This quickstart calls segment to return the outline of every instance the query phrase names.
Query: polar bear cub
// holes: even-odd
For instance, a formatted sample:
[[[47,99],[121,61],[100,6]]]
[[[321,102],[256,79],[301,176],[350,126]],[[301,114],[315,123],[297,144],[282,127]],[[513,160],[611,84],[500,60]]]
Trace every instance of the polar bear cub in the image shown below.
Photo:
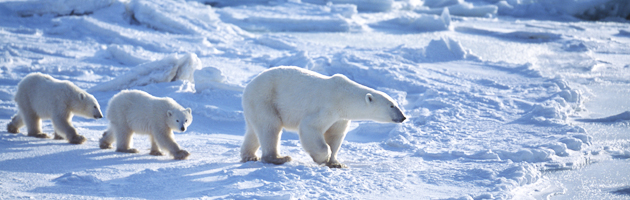
[[[73,144],[80,144],[86,141],[85,137],[77,133],[76,129],[72,126],[71,121],[74,114],[88,118],[98,119],[103,117],[97,100],[92,96],[69,81],[60,81],[48,75],[40,73],[31,73],[18,83],[15,99],[18,109],[18,113],[12,117],[11,121],[7,126],[7,131],[11,133],[19,133],[19,129],[25,125],[27,128],[27,135],[40,138],[48,138],[47,134],[41,132],[41,119],[51,119],[55,134],[55,139],[66,139]]]
[[[111,123],[100,140],[100,148],[105,149],[112,148],[111,144],[115,141],[117,142],[117,147],[116,151],[121,152],[136,153],[139,151],[131,147],[133,143],[132,139],[133,133],[146,134],[150,135],[151,145],[151,155],[162,155],[160,149],[164,149],[170,153],[176,159],[181,160],[185,159],[190,155],[187,151],[180,149],[179,145],[175,142],[173,130],[183,132],[192,122],[191,108],[184,108],[172,99],[167,97],[163,98],[155,97],[145,92],[137,90],[123,90],[117,94],[109,101],[106,116]]]
[[[246,131],[241,151],[242,162],[260,160],[255,154],[259,147],[262,147],[262,161],[275,164],[282,164],[292,159],[288,156],[279,156],[278,149],[282,129],[297,130],[303,148],[317,164],[325,164],[332,168],[347,167],[337,161],[337,153],[346,134],[346,130],[351,120],[370,120],[388,123],[402,123],[406,118],[394,100],[386,94],[359,84],[342,75],[338,74],[329,77],[308,70],[295,67],[277,67],[266,70],[253,79],[246,87],[243,94],[242,103],[246,125]]]

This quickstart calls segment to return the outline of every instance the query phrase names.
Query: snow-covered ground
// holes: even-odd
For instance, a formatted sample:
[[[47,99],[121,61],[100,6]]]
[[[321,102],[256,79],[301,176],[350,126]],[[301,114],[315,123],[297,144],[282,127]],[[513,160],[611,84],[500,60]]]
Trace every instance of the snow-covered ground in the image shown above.
[[[0,124],[7,124],[17,110],[13,98],[17,83],[28,73],[43,72],[59,79],[71,81],[95,96],[105,112],[110,98],[122,89],[138,89],[160,97],[168,96],[193,110],[194,121],[185,133],[175,133],[178,144],[192,154],[188,160],[177,161],[168,156],[149,156],[150,143],[145,135],[133,137],[140,154],[126,154],[98,148],[98,140],[109,123],[105,118],[97,120],[74,117],[73,124],[89,141],[79,146],[64,141],[34,138],[5,132],[0,134],[0,199],[99,198],[198,199],[541,199],[549,198],[630,199],[630,173],[627,169],[630,156],[629,112],[630,82],[630,3],[623,0],[329,0],[250,0],[242,1],[220,0],[0,0]],[[282,137],[280,154],[293,156],[293,161],[279,166],[257,162],[240,163],[239,150],[244,134],[244,121],[240,104],[243,89],[252,78],[264,69],[284,65],[298,66],[327,75],[342,74],[359,83],[385,92],[398,101],[409,119],[403,124],[382,124],[364,121],[353,122],[339,154],[339,161],[349,165],[348,169],[331,169],[315,164],[301,148],[297,133],[285,132]],[[53,133],[50,121],[43,121],[44,132]]]

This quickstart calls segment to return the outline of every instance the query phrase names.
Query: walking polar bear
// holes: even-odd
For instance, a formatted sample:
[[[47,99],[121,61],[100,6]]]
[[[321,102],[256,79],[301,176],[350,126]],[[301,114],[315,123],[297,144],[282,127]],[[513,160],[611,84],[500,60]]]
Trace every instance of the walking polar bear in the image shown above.
[[[246,87],[243,94],[242,103],[246,125],[246,131],[241,151],[242,162],[255,161],[261,159],[254,154],[262,146],[262,161],[267,163],[282,164],[291,160],[290,156],[279,156],[278,149],[282,128],[290,130],[297,130],[303,148],[317,164],[324,164],[332,168],[342,168],[347,167],[337,161],[337,153],[346,134],[346,129],[351,120],[370,120],[388,123],[402,123],[406,118],[393,99],[384,93],[359,84],[342,75],[324,76],[308,70],[295,67],[276,67],[264,71],[250,82]]]
[[[107,111],[107,118],[110,122],[108,129],[104,132],[103,136],[100,140],[100,148],[105,149],[112,148],[111,144],[116,140],[118,152],[138,153],[138,150],[131,147],[133,143],[132,138],[134,132],[140,134],[149,134],[151,142],[151,148],[150,155],[163,155],[159,148],[166,149],[176,160],[182,160],[187,158],[190,154],[185,150],[180,149],[179,145],[174,140],[174,135],[173,130],[178,131],[185,131],[192,121],[191,108],[184,108],[171,98],[157,98],[145,92],[137,90],[124,90],[117,94],[109,101]]]
[[[19,129],[25,125],[27,128],[27,135],[40,138],[48,138],[47,134],[41,132],[41,119],[51,119],[55,134],[55,139],[66,139],[73,144],[81,144],[86,141],[85,137],[77,133],[76,129],[72,126],[71,121],[74,114],[88,118],[98,119],[103,117],[97,100],[92,96],[69,81],[60,81],[48,75],[40,73],[31,73],[18,83],[15,99],[18,109],[18,113],[12,117],[11,121],[7,126],[7,131],[11,133],[19,133]]]

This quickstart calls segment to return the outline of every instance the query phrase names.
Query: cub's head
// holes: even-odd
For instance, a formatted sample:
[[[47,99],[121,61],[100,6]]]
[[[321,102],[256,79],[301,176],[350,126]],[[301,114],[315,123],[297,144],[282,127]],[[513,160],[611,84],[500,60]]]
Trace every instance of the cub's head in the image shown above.
[[[166,114],[167,114],[167,124],[171,129],[176,131],[181,132],[185,131],[192,121],[192,116],[191,112],[192,112],[191,108],[188,108],[179,110],[178,109],[168,110]]]
[[[103,118],[102,112],[101,111],[100,106],[94,96],[84,92],[78,94],[78,99],[80,103],[77,104],[78,108],[73,111],[74,112],[78,115],[88,118],[92,118],[97,119]]]
[[[390,123],[401,123],[406,120],[406,118],[394,100],[386,94],[378,91],[373,93],[367,93],[365,96],[365,101],[367,105],[372,120],[379,122]]]

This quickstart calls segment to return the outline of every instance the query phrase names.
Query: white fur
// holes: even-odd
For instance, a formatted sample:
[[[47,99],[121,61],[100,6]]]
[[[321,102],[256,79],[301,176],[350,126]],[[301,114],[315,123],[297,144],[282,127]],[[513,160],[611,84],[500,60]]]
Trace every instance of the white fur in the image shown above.
[[[74,114],[88,118],[102,118],[102,114],[98,103],[95,98],[69,81],[62,81],[55,79],[51,76],[39,73],[31,73],[18,83],[15,99],[18,109],[18,113],[12,117],[12,121],[7,126],[8,132],[17,133],[22,126],[26,125],[28,136],[43,138],[49,137],[41,131],[41,119],[51,119],[55,132],[55,139],[67,139],[70,143],[79,144],[83,143],[86,139],[77,133],[75,128],[71,125],[71,120]]]
[[[337,161],[336,156],[346,132],[350,120],[371,120],[379,122],[391,122],[400,123],[406,119],[394,100],[386,94],[361,85],[342,75],[326,76],[307,70],[295,67],[276,67],[264,71],[247,85],[244,91],[242,102],[246,124],[246,132],[244,142],[241,148],[241,157],[243,162],[260,160],[255,154],[258,148],[262,146],[262,162],[281,164],[292,159],[288,156],[280,156],[278,152],[279,142],[282,128],[298,131],[303,149],[313,158],[316,163],[325,164],[330,167],[346,167]]]
[[[139,151],[130,147],[133,143],[132,139],[133,133],[146,134],[150,136],[151,142],[151,155],[162,155],[160,148],[167,150],[176,159],[186,159],[189,155],[188,151],[182,150],[174,140],[173,130],[178,131],[185,131],[192,121],[191,108],[184,108],[171,98],[157,98],[145,92],[137,90],[124,90],[117,94],[109,101],[107,111],[107,118],[110,122],[108,129],[100,140],[100,148],[111,148],[111,144],[115,141],[117,142],[117,151],[122,152],[136,153]]]

